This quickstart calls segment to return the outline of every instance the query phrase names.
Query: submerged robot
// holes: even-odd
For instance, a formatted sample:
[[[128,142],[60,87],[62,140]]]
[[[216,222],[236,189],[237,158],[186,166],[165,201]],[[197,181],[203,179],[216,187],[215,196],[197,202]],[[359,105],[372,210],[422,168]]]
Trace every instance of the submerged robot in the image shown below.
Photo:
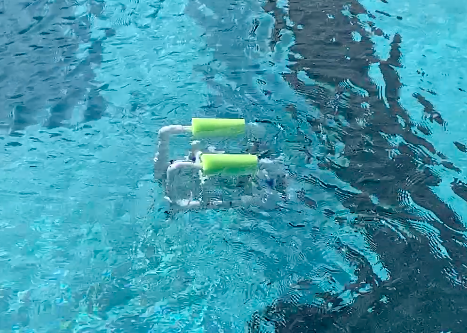
[[[227,119],[193,118],[191,126],[171,125],[163,127],[159,130],[158,145],[158,150],[154,159],[154,168],[155,178],[163,184],[165,191],[165,199],[170,204],[172,209],[181,210],[222,208],[256,206],[274,210],[277,202],[283,199],[284,193],[276,189],[284,187],[286,175],[281,158],[273,160],[266,158],[260,158],[254,154],[227,154],[222,151],[216,151],[215,148],[201,149],[202,142],[198,140],[191,141],[191,152],[184,159],[176,160],[169,160],[170,137],[174,135],[191,134],[195,139],[219,137],[233,137],[257,130],[260,125],[254,123],[246,124],[244,119]]]

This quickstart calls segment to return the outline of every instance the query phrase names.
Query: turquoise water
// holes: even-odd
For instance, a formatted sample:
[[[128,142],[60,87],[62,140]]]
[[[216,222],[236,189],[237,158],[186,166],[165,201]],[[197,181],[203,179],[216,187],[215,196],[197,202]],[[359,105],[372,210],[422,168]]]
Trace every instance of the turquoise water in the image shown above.
[[[417,136],[425,138],[431,143],[463,172],[460,174],[442,167],[435,167],[436,173],[440,174],[443,182],[437,186],[433,188],[433,192],[444,202],[450,206],[460,217],[465,227],[467,207],[466,203],[453,193],[449,185],[455,178],[465,181],[465,166],[466,158],[465,154],[457,149],[453,142],[464,142],[465,125],[462,121],[467,101],[467,96],[465,92],[466,83],[465,58],[462,50],[467,41],[464,32],[466,24],[462,17],[466,14],[467,8],[463,3],[456,1],[431,1],[427,3],[419,1],[411,1],[402,5],[396,1],[386,4],[377,4],[370,1],[360,1],[369,11],[382,10],[392,14],[392,19],[381,14],[376,21],[364,16],[360,18],[365,22],[372,21],[392,37],[397,32],[404,38],[401,46],[403,68],[397,69],[403,84],[400,94],[401,103],[415,124],[422,124],[430,129],[430,136],[418,131]],[[413,93],[419,93],[428,98],[435,108],[443,117],[445,125],[441,126],[426,119],[422,105],[413,97]],[[374,36],[377,52],[382,59],[387,59],[389,50],[389,41],[381,37]],[[405,18],[394,25],[394,17],[399,15]],[[428,75],[424,78],[416,71],[426,71]],[[378,82],[377,71],[374,79]],[[434,91],[436,96],[427,92]],[[433,157],[440,161],[440,157]]]
[[[345,285],[356,281],[357,264],[335,245],[338,241],[364,256],[381,282],[392,278],[364,230],[350,223],[338,223],[325,214],[327,208],[348,222],[356,218],[339,200],[340,192],[306,180],[312,178],[358,195],[360,191],[338,179],[334,173],[320,168],[317,158],[303,164],[305,136],[311,140],[308,153],[315,157],[325,151],[315,133],[302,122],[308,114],[319,118],[320,110],[309,105],[307,97],[293,89],[283,78],[289,64],[288,50],[294,42],[294,35],[286,29],[273,51],[269,47],[274,21],[258,1],[219,2],[178,0],[152,1],[108,1],[41,3],[42,8],[26,7],[24,16],[2,28],[16,32],[31,25],[20,41],[30,43],[55,22],[60,22],[52,36],[72,41],[67,46],[51,44],[50,53],[35,61],[50,72],[38,72],[30,77],[50,76],[51,80],[34,82],[33,122],[15,131],[15,94],[29,94],[21,83],[33,70],[26,61],[16,62],[18,87],[3,85],[2,90],[9,89],[2,113],[2,141],[0,183],[0,268],[4,273],[0,279],[0,332],[243,332],[253,313],[280,299],[291,299],[297,303],[321,304],[324,299],[315,295],[327,292],[341,292],[345,302],[353,303],[355,295],[345,291]],[[272,152],[283,154],[291,175],[284,209],[265,211],[238,209],[167,215],[161,187],[153,179],[153,163],[158,129],[167,124],[189,124],[192,116],[239,117],[276,121],[283,128],[268,132],[262,140]],[[403,85],[401,101],[415,123],[423,122],[433,131],[428,140],[463,172],[464,155],[451,142],[463,140],[462,116],[467,94],[451,87],[463,87],[463,5],[403,3],[396,1],[389,4],[361,1],[368,10],[380,9],[405,18],[396,24],[384,15],[372,20],[388,34],[400,33],[406,41],[400,74]],[[438,94],[429,98],[448,124],[444,127],[423,120],[423,109],[412,96],[420,84],[416,69],[439,67],[422,84]],[[432,191],[455,210],[465,224],[465,203],[449,187],[454,178],[463,179],[461,175],[438,165],[433,167],[444,181]],[[380,59],[387,58],[389,40],[373,37]],[[431,234],[438,254],[450,256],[435,229]],[[308,206],[296,196],[302,190],[317,203],[318,210]],[[182,140],[174,142],[174,155],[184,156],[187,147]],[[16,16],[14,4],[5,1],[4,15]],[[59,126],[46,126],[55,113],[64,118]],[[299,111],[298,119],[283,110],[292,103]],[[59,114],[53,101],[63,99],[67,110]],[[305,291],[297,291],[296,284],[307,280],[311,286]],[[57,15],[58,7],[68,5],[67,17]],[[437,38],[424,27],[428,18]],[[100,110],[102,117],[91,117],[93,107]],[[380,87],[377,68],[371,76]],[[293,229],[288,222],[292,222],[306,227]],[[4,68],[10,83],[15,76]],[[371,18],[360,16],[362,24]],[[39,21],[33,11],[42,13]],[[343,152],[345,142],[337,147]],[[278,132],[278,141],[271,140]]]

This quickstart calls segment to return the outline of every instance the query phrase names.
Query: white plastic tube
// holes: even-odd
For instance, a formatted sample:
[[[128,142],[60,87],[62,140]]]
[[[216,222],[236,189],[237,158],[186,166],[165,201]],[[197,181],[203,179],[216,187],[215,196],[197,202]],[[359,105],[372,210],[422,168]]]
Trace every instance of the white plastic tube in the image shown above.
[[[161,128],[158,133],[158,147],[157,152],[154,158],[154,170],[155,178],[159,179],[163,178],[168,167],[170,163],[169,160],[169,150],[170,136],[178,134],[191,133],[191,126],[175,125],[169,125]]]
[[[202,170],[202,165],[197,163],[194,163],[190,161],[174,161],[167,169],[167,182],[168,184],[172,182],[173,180],[174,171],[184,168],[200,170]]]

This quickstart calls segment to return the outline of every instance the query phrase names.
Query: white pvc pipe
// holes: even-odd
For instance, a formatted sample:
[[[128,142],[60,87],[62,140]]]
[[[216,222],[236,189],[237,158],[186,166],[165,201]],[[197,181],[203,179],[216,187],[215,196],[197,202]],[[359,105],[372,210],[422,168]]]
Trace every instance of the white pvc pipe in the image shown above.
[[[169,165],[169,148],[170,136],[178,134],[191,133],[191,126],[175,125],[169,125],[161,128],[158,133],[158,149],[156,154],[154,158],[154,168],[155,178],[161,179],[164,175],[166,170]]]
[[[172,179],[172,176],[175,170],[178,170],[184,168],[190,168],[200,170],[202,170],[202,165],[197,163],[194,163],[190,161],[174,161],[167,169],[167,182],[170,183]]]

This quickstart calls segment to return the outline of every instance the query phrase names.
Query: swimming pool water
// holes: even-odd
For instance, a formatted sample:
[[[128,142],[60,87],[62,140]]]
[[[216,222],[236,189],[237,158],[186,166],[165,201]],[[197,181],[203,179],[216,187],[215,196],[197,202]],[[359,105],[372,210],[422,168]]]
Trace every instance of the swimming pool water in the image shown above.
[[[294,64],[288,53],[295,41],[294,31],[286,26],[280,31],[281,37],[271,49],[278,18],[264,10],[265,3],[254,1],[166,0],[162,1],[66,1],[22,3],[6,0],[0,4],[1,52],[0,86],[2,133],[0,208],[0,268],[4,273],[0,279],[0,332],[243,332],[252,315],[281,299],[296,304],[324,304],[328,293],[339,293],[345,304],[354,303],[356,295],[345,287],[358,280],[359,261],[347,251],[355,251],[369,263],[373,274],[382,282],[394,279],[379,255],[368,232],[354,223],[360,216],[343,205],[343,197],[367,195],[323,166],[321,156],[345,167],[348,160],[345,155],[346,142],[340,142],[339,131],[345,131],[346,117],[338,114],[335,122],[323,116],[322,110],[309,102],[313,97],[297,90],[285,78]],[[168,215],[161,188],[153,179],[153,163],[158,129],[167,124],[189,124],[191,117],[243,117],[248,121],[267,120],[279,125],[267,132],[261,142],[275,156],[283,154],[290,174],[285,208],[267,212],[239,209]],[[360,1],[370,11],[378,10],[391,12],[392,22],[386,15],[357,17],[363,24],[370,19],[391,38],[373,37],[378,57],[386,60],[390,41],[396,32],[402,36],[401,103],[415,123],[422,123],[432,131],[426,138],[447,158],[433,157],[453,162],[461,171],[456,173],[439,163],[431,167],[444,181],[431,190],[464,221],[464,200],[452,191],[453,178],[462,180],[464,156],[452,142],[463,142],[461,117],[465,101],[462,72],[462,19],[463,6],[434,2],[417,16],[418,2],[379,4]],[[413,220],[413,228],[430,237],[434,257],[450,257],[438,228],[428,223]],[[441,126],[423,119],[423,110],[412,95],[415,91],[428,98],[447,124]],[[408,193],[403,203],[443,224],[445,219],[410,201]],[[187,151],[182,141],[174,141],[174,155],[183,156]],[[322,121],[321,132],[309,127],[309,117]],[[330,154],[324,143],[335,138],[335,154]],[[365,91],[352,81],[353,93],[365,96]],[[432,33],[421,28],[433,16]],[[308,77],[307,85],[329,87]],[[281,1],[277,6],[286,12],[291,3]],[[421,84],[417,69],[429,73]],[[263,332],[275,330],[272,324],[264,322]],[[377,67],[372,79],[380,86]],[[332,99],[323,108],[342,103]],[[463,278],[449,271],[453,281]],[[376,287],[368,281],[360,289]],[[404,16],[395,26],[394,15]],[[287,18],[289,27],[300,24]],[[376,196],[371,200],[384,206]]]

